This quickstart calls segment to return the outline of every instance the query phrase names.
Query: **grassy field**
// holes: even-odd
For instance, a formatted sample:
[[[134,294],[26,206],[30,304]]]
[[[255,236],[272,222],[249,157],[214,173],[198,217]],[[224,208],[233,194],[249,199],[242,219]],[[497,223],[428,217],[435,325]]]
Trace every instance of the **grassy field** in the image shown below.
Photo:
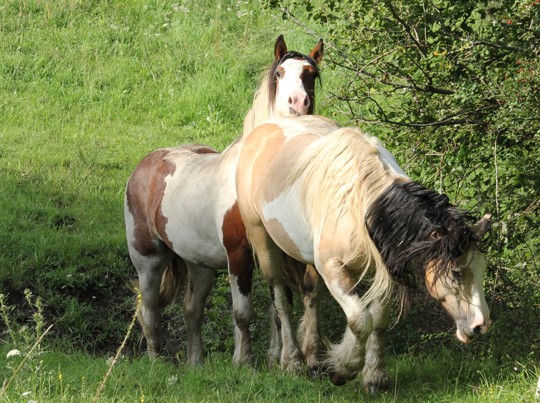
[[[2,38],[0,45],[0,212],[0,284],[15,302],[22,300],[22,290],[29,288],[46,300],[57,327],[78,343],[92,349],[95,342],[99,350],[122,337],[120,328],[113,336],[109,331],[117,319],[127,320],[132,303],[127,285],[134,273],[127,255],[123,219],[123,193],[128,176],[141,158],[155,148],[193,142],[207,144],[221,150],[241,133],[242,124],[262,72],[272,62],[274,41],[283,31],[291,48],[308,52],[317,41],[282,22],[279,17],[261,12],[259,4],[241,1],[166,2],[160,1],[36,1],[4,1],[0,7]],[[94,317],[100,303],[115,307],[110,317]]]
[[[272,61],[274,40],[282,32],[290,48],[307,53],[317,41],[300,28],[265,9],[257,1],[63,0],[4,0],[0,5],[0,294],[6,295],[4,320],[0,320],[0,383],[12,379],[0,396],[7,401],[92,401],[98,396],[98,386],[107,374],[107,360],[121,344],[133,312],[133,299],[127,285],[134,272],[127,255],[123,218],[123,194],[126,181],[137,162],[152,149],[197,141],[221,150],[239,135],[261,73]],[[230,317],[209,309],[210,320],[205,326],[207,349],[212,352],[206,365],[192,370],[165,360],[151,361],[133,354],[140,330],[134,328],[124,355],[116,364],[100,396],[105,401],[342,401],[372,399],[361,391],[359,380],[337,389],[325,379],[315,380],[264,369],[233,368],[229,354],[219,352],[223,345],[231,346]],[[533,364],[499,365],[488,358],[478,359],[466,350],[449,352],[443,349],[418,356],[413,352],[390,359],[389,368],[396,387],[377,401],[532,401],[539,368]],[[327,95],[337,77],[331,69],[323,69],[323,86],[318,88],[317,112],[340,120],[340,114]],[[267,328],[263,310],[253,328],[258,340],[258,360],[263,361]],[[219,279],[211,306],[226,305],[228,293],[225,279]],[[43,307],[24,299],[25,288],[41,298]],[[170,321],[176,340],[181,339],[181,319]],[[36,343],[47,322],[54,326],[42,342]],[[23,354],[6,357],[15,348]],[[12,332],[6,331],[6,323],[12,323]]]
[[[95,358],[80,352],[63,353],[59,352],[43,352],[26,365],[9,386],[3,398],[7,401],[21,401],[25,398],[30,401],[94,401],[99,395],[100,401],[152,402],[183,401],[269,401],[303,402],[326,401],[336,402],[357,401],[406,402],[534,402],[535,375],[521,368],[504,371],[498,370],[491,365],[487,367],[469,363],[462,357],[445,355],[416,357],[406,356],[390,359],[389,369],[395,385],[392,390],[374,397],[363,391],[360,382],[356,380],[341,387],[334,387],[326,377],[312,381],[305,375],[291,375],[283,372],[232,366],[229,355],[217,354],[210,356],[205,365],[197,368],[186,368],[165,360],[150,361],[144,357],[132,359],[123,357],[117,362],[103,389],[99,390],[111,361],[110,357]],[[21,361],[21,357],[10,357],[5,364],[10,367]]]

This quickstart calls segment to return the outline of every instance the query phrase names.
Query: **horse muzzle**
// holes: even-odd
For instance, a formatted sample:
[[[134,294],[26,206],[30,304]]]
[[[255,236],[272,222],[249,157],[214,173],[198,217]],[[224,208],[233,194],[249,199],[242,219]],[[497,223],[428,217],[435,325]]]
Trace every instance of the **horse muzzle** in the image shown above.
[[[289,96],[288,101],[289,111],[290,115],[295,116],[302,116],[308,114],[311,103],[308,94],[304,91],[296,90]]]
[[[479,323],[475,322],[469,328],[465,329],[461,326],[457,326],[456,336],[462,343],[466,344],[472,341],[476,337],[485,334],[488,330],[492,323],[491,319]]]

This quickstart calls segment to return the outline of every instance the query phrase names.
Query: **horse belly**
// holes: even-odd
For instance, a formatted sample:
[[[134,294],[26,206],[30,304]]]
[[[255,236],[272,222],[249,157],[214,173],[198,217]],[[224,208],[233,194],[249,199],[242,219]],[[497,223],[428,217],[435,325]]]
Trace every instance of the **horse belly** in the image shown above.
[[[227,256],[224,248],[219,238],[217,238],[212,234],[197,230],[192,227],[188,227],[184,226],[182,231],[178,231],[177,235],[173,239],[173,251],[186,261],[195,265],[202,266],[213,269],[227,269]]]
[[[290,190],[281,193],[271,201],[265,201],[261,204],[262,210],[262,217],[265,228],[276,244],[286,253],[296,259],[307,263],[312,264],[314,260],[313,239],[313,234],[300,204],[295,197],[295,191],[298,186],[294,185]]]

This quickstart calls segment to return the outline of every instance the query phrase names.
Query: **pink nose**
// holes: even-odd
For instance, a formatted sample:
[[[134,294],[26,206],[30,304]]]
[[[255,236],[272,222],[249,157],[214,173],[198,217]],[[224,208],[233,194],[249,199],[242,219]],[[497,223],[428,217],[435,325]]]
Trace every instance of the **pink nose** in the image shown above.
[[[310,105],[310,101],[309,97],[305,91],[296,90],[289,96],[288,100],[289,108],[289,112],[293,115],[304,115],[308,114],[308,110]]]

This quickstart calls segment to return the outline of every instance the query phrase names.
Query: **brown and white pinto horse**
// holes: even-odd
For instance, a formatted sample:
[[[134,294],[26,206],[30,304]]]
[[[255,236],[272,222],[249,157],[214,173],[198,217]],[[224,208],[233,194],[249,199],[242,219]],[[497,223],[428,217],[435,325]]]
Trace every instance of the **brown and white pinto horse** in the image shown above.
[[[374,138],[365,135],[356,129],[340,128],[330,120],[315,116],[272,120],[256,128],[244,138],[238,161],[236,181],[238,204],[253,249],[263,274],[273,289],[275,305],[281,320],[283,346],[281,361],[286,369],[300,366],[301,355],[292,330],[290,309],[284,277],[287,267],[282,264],[283,251],[296,260],[315,266],[330,292],[346,313],[347,327],[341,343],[330,347],[327,362],[333,383],[341,384],[354,377],[363,368],[363,383],[370,388],[384,387],[390,381],[383,364],[382,334],[387,328],[389,303],[395,284],[409,285],[410,279],[421,277],[432,297],[440,301],[455,321],[459,340],[466,342],[476,335],[485,333],[491,323],[483,292],[482,279],[487,263],[477,244],[489,226],[489,216],[485,216],[476,225],[470,225],[471,215],[451,205],[448,198],[411,180],[398,165],[393,156]],[[357,286],[363,282],[370,286],[362,296]]]
[[[228,268],[232,293],[235,330],[235,343],[234,362],[249,362],[251,358],[251,342],[249,328],[253,315],[251,292],[253,258],[247,240],[236,202],[235,173],[242,137],[221,153],[205,146],[191,145],[156,150],[144,158],[135,169],[128,181],[125,196],[125,220],[129,254],[138,274],[138,285],[143,298],[139,319],[147,342],[149,355],[154,356],[159,353],[162,309],[172,301],[185,281],[187,270],[188,284],[184,299],[184,309],[188,338],[187,363],[195,364],[202,361],[201,325],[205,301],[212,287],[215,270]],[[253,125],[273,117],[297,116],[312,112],[314,104],[314,83],[319,74],[317,66],[323,55],[323,41],[319,41],[308,56],[295,52],[289,52],[281,35],[275,43],[275,60],[255,97],[253,107],[244,123],[244,130],[251,131]]]

